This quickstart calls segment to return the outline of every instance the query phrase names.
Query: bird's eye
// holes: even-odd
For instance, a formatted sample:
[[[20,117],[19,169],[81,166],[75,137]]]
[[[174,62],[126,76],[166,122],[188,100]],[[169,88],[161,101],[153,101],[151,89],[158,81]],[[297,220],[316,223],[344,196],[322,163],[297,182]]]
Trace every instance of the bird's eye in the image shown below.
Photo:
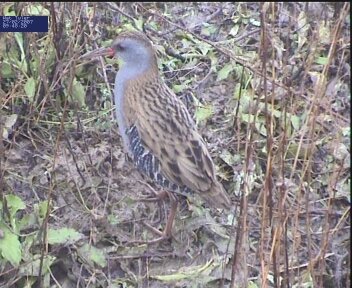
[[[118,51],[121,51],[125,50],[125,46],[124,48],[121,44],[116,44],[115,48],[117,52]]]

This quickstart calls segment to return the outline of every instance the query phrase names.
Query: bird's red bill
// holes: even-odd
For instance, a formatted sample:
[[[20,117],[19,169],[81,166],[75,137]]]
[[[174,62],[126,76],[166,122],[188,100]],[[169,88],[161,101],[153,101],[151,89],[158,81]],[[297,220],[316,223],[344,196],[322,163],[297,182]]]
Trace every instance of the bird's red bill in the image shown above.
[[[107,48],[100,48],[87,53],[81,57],[88,58],[93,58],[101,56],[105,56],[112,57],[114,56],[115,52],[111,47]]]

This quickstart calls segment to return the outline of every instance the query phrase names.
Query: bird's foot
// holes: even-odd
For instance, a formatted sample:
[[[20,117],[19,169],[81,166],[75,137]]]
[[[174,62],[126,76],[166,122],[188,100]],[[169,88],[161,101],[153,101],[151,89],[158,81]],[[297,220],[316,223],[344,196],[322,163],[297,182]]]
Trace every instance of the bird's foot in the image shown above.
[[[148,202],[153,202],[163,200],[168,196],[168,192],[167,192],[164,190],[158,192],[150,185],[147,182],[138,180],[138,182],[148,187],[151,192],[147,197],[140,198],[141,201]],[[152,196],[149,195],[152,194]]]
[[[145,222],[142,223],[152,232],[166,239],[168,239],[172,237],[172,235],[171,231],[164,231],[162,232],[156,228],[149,224]]]
[[[155,239],[151,240],[138,240],[130,241],[129,244],[145,244],[149,245],[162,242],[170,239],[170,238],[165,236],[164,234],[163,236],[161,236]]]
[[[158,235],[159,237],[156,238],[151,240],[136,240],[132,241],[132,243],[139,244],[153,244],[168,240],[169,240],[172,238],[174,238],[171,232],[172,231],[166,231],[164,230],[163,232],[159,230],[151,225],[145,222],[143,222],[144,226],[150,230],[152,232]]]
[[[152,196],[148,196],[144,198],[140,198],[140,201],[147,202],[154,202],[158,201],[165,200],[165,199],[168,195],[169,194],[165,191],[157,192],[154,190],[152,190],[152,191],[154,195]]]
[[[172,238],[176,240],[177,241],[172,235],[172,227],[176,213],[177,209],[178,202],[176,197],[171,193],[169,193],[165,191],[158,193],[155,191],[153,191],[159,199],[160,201],[160,197],[162,197],[169,196],[170,200],[170,205],[171,205],[169,214],[166,223],[164,231],[162,232],[157,229],[151,225],[145,222],[143,222],[144,225],[155,234],[159,235],[159,237],[153,240],[143,241],[133,241],[133,243],[141,243],[152,244],[156,243]]]

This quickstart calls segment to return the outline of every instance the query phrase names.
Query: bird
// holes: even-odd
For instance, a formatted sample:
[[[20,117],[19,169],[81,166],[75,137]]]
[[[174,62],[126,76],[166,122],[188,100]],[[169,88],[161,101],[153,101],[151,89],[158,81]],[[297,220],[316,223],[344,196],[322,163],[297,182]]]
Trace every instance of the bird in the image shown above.
[[[160,237],[152,242],[157,242],[171,237],[171,232],[177,209],[177,195],[183,195],[188,197],[197,194],[212,207],[230,209],[231,203],[229,196],[216,177],[214,164],[205,142],[197,130],[196,126],[185,105],[167,85],[163,79],[159,70],[156,50],[150,40],[144,33],[136,31],[126,31],[119,34],[110,47],[97,52],[94,56],[109,55],[118,59],[119,69],[116,74],[114,92],[117,122],[125,151],[139,171],[167,192],[170,199],[170,210],[164,231],[159,233]]]

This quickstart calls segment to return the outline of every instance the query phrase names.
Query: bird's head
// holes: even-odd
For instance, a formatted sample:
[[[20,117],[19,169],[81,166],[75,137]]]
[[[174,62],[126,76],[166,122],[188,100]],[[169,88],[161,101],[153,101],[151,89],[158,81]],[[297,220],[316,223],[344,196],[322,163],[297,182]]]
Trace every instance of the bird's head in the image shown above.
[[[124,32],[119,35],[112,43],[111,47],[107,48],[103,48],[97,49],[84,55],[83,57],[91,58],[99,56],[108,56],[117,58],[121,67],[127,66],[126,67],[139,69],[140,68],[144,70],[152,67],[153,66],[157,66],[157,59],[155,50],[152,45],[150,41],[143,33],[134,31],[135,32]]]
[[[110,54],[118,59],[124,65],[136,65],[140,66],[143,62],[144,63],[151,65],[156,61],[155,51],[149,39],[143,34],[139,32],[124,32],[119,35],[115,40],[112,45],[110,49]]]

